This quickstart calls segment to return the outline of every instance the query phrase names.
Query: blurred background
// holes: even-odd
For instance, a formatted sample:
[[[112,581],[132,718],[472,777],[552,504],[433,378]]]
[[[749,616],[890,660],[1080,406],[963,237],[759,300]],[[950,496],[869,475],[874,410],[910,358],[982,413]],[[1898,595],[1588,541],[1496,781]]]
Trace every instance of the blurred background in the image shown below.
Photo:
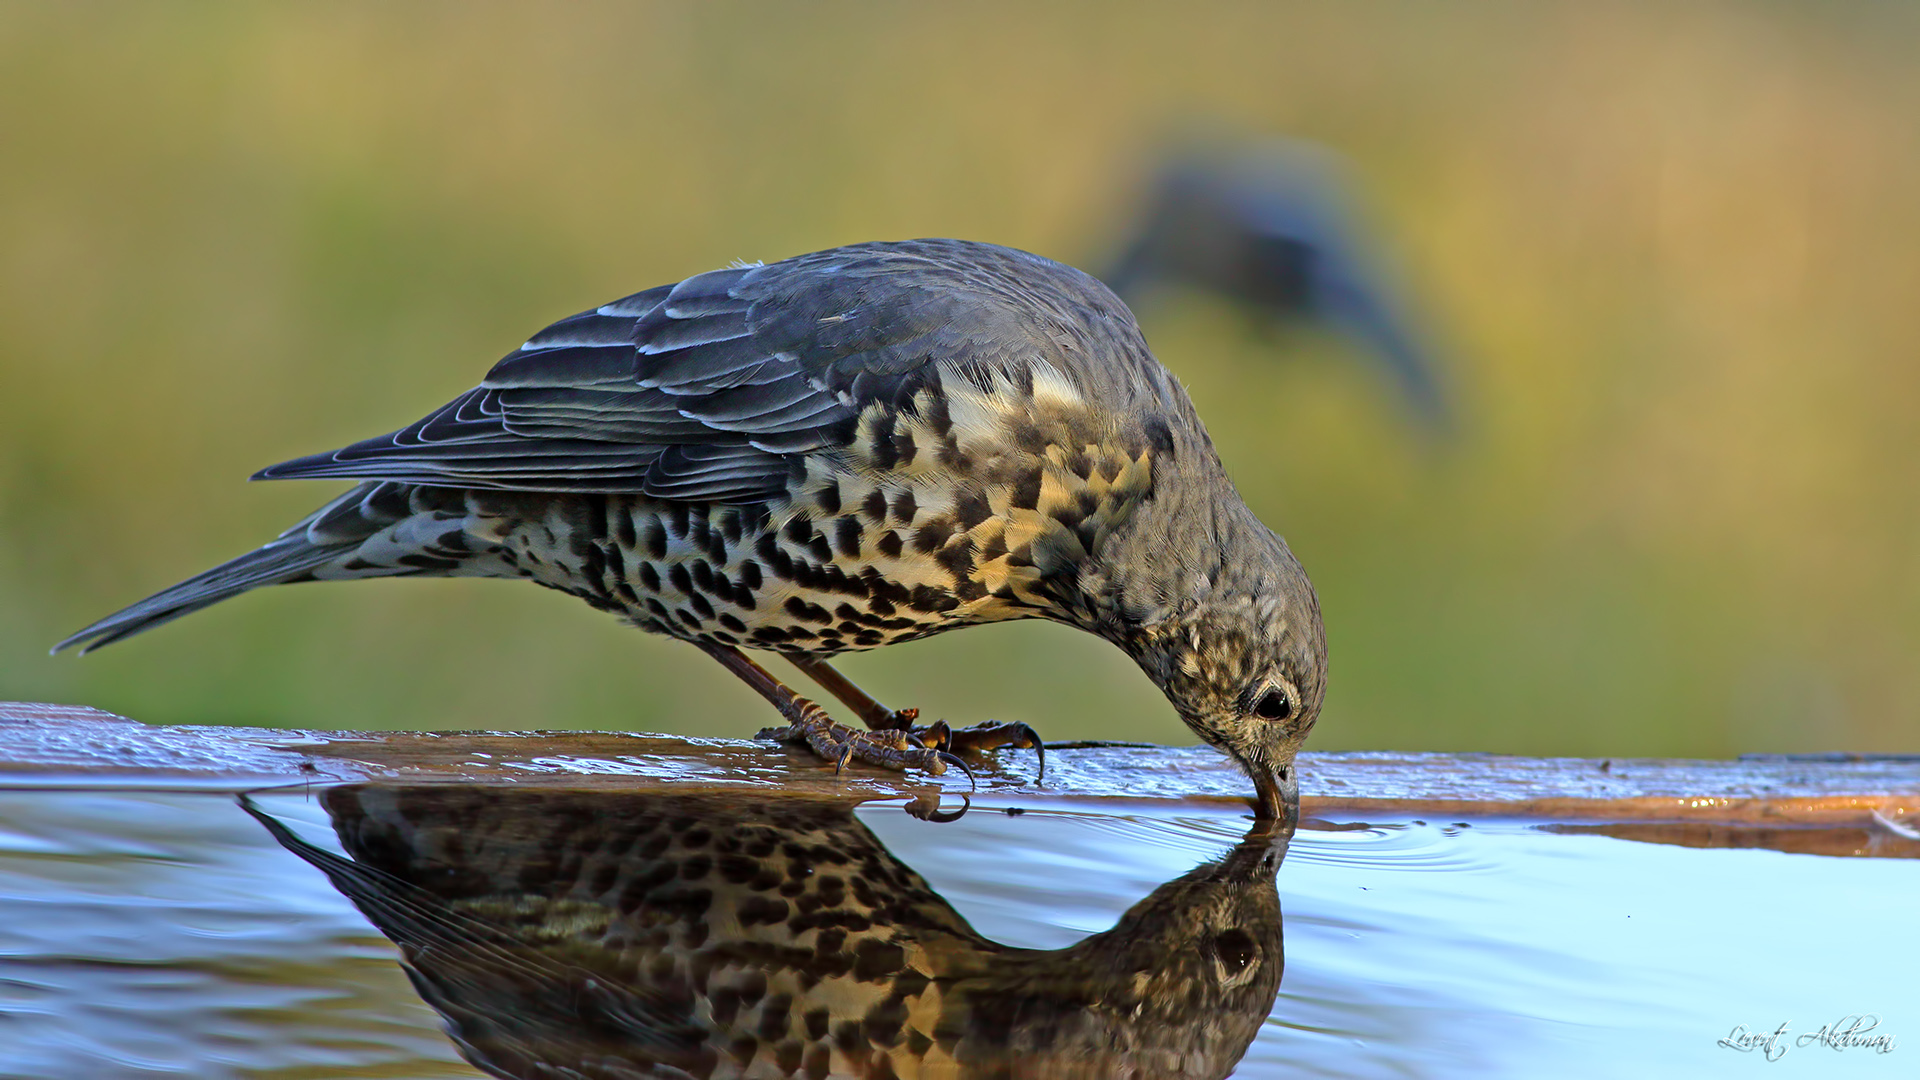
[[[242,483],[257,467],[402,426],[474,383],[492,362],[553,318],[737,259],[771,259],[858,240],[940,235],[1000,241],[1098,271],[1118,258],[1169,146],[1197,133],[1311,139],[1344,159],[1351,200],[1444,378],[1452,426],[1436,434],[1351,339],[1321,325],[1266,320],[1205,291],[1154,288],[1138,304],[1149,343],[1189,388],[1249,503],[1287,538],[1318,583],[1332,643],[1332,692],[1310,747],[1469,750],[1602,756],[1920,750],[1920,124],[1920,6],[1868,4],[1536,4],[1133,4],[883,5],[4,5],[0,25],[0,698],[87,703],[152,722],[357,727],[617,727],[745,736],[772,718],[744,687],[684,645],[635,633],[566,596],[499,581],[387,581],[257,592],[84,659],[45,650],[89,621],[270,538],[342,485]],[[1058,626],[1003,624],[849,658],[844,670],[887,701],[958,721],[1025,719],[1051,738],[1188,739],[1157,691],[1111,646]]]

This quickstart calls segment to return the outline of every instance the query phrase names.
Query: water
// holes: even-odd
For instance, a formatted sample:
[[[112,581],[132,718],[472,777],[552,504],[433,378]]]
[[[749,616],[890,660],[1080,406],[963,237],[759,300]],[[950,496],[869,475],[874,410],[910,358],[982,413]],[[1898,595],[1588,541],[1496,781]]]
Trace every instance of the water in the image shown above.
[[[1504,821],[1309,822],[1290,838],[1246,835],[1251,821],[1218,806],[1029,800],[976,807],[955,822],[920,821],[898,804],[769,797],[660,802],[663,796],[445,786],[298,788],[255,796],[258,819],[222,791],[40,790],[0,792],[0,1077],[481,1077],[445,1033],[450,1016],[471,1053],[500,1067],[515,1054],[566,1058],[586,1076],[633,1076],[608,1063],[637,1045],[658,1060],[703,1061],[725,1076],[738,1050],[765,1071],[786,1053],[802,1075],[850,1017],[915,1057],[907,1030],[947,1024],[949,1049],[984,1063],[972,1074],[1119,1075],[1112,1060],[1071,1071],[1099,1046],[1125,1045],[1146,1076],[1185,1066],[1248,1077],[1910,1076],[1920,1070],[1920,936],[1914,918],[1920,861],[1681,846]],[[723,986],[729,1023],[760,1033],[713,1056],[685,1029],[674,951],[697,926],[709,986]],[[840,878],[843,967],[775,947],[828,877]],[[888,1007],[889,954],[861,944],[884,931],[948,982]],[[1801,1046],[1796,1038],[1852,1014],[1874,1014],[1894,1048]],[[1716,1045],[1737,1027],[1769,1033],[1788,1024],[1777,1061]],[[408,945],[422,984],[417,991],[376,921]],[[759,854],[722,851],[725,836],[768,838]],[[676,889],[710,894],[693,911],[658,900]],[[1285,953],[1271,939],[1276,888]],[[808,1011],[829,1035],[808,1041]]]

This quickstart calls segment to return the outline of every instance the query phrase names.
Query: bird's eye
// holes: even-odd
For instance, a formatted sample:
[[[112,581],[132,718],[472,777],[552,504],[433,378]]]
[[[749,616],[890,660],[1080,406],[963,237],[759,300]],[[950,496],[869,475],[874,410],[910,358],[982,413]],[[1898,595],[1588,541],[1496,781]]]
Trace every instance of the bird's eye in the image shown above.
[[[1254,714],[1263,720],[1272,721],[1282,721],[1292,716],[1294,708],[1292,700],[1286,691],[1278,688],[1268,688],[1257,700],[1253,708]]]
[[[1217,936],[1213,943],[1215,955],[1227,975],[1236,975],[1245,970],[1253,961],[1257,952],[1257,946],[1250,934],[1240,928],[1230,928]]]

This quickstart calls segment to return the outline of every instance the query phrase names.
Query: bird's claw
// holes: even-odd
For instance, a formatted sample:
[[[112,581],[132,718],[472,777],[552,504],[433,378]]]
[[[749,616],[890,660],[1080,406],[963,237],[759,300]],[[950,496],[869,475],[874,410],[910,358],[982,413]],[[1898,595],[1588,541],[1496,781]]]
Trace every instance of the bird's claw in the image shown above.
[[[960,757],[943,750],[934,750],[938,760],[958,767],[968,779],[970,784],[970,792],[977,791],[977,780],[969,767]]]
[[[979,753],[1003,747],[1035,749],[1038,756],[1038,780],[1045,781],[1045,747],[1038,733],[1024,721],[1002,722],[988,721],[965,728],[953,729],[943,719],[914,730],[910,733],[926,746],[953,754]]]

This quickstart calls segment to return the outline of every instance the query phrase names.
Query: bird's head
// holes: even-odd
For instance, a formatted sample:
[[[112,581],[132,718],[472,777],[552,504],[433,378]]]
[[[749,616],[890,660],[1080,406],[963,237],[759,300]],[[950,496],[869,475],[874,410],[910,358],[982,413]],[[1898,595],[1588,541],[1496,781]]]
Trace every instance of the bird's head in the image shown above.
[[[1327,650],[1317,599],[1303,570],[1278,536],[1260,526],[1256,540],[1172,615],[1140,634],[1129,651],[1175,707],[1183,721],[1205,742],[1229,755],[1249,774],[1258,790],[1260,817],[1278,817],[1297,791],[1293,759],[1320,714],[1326,688]]]

